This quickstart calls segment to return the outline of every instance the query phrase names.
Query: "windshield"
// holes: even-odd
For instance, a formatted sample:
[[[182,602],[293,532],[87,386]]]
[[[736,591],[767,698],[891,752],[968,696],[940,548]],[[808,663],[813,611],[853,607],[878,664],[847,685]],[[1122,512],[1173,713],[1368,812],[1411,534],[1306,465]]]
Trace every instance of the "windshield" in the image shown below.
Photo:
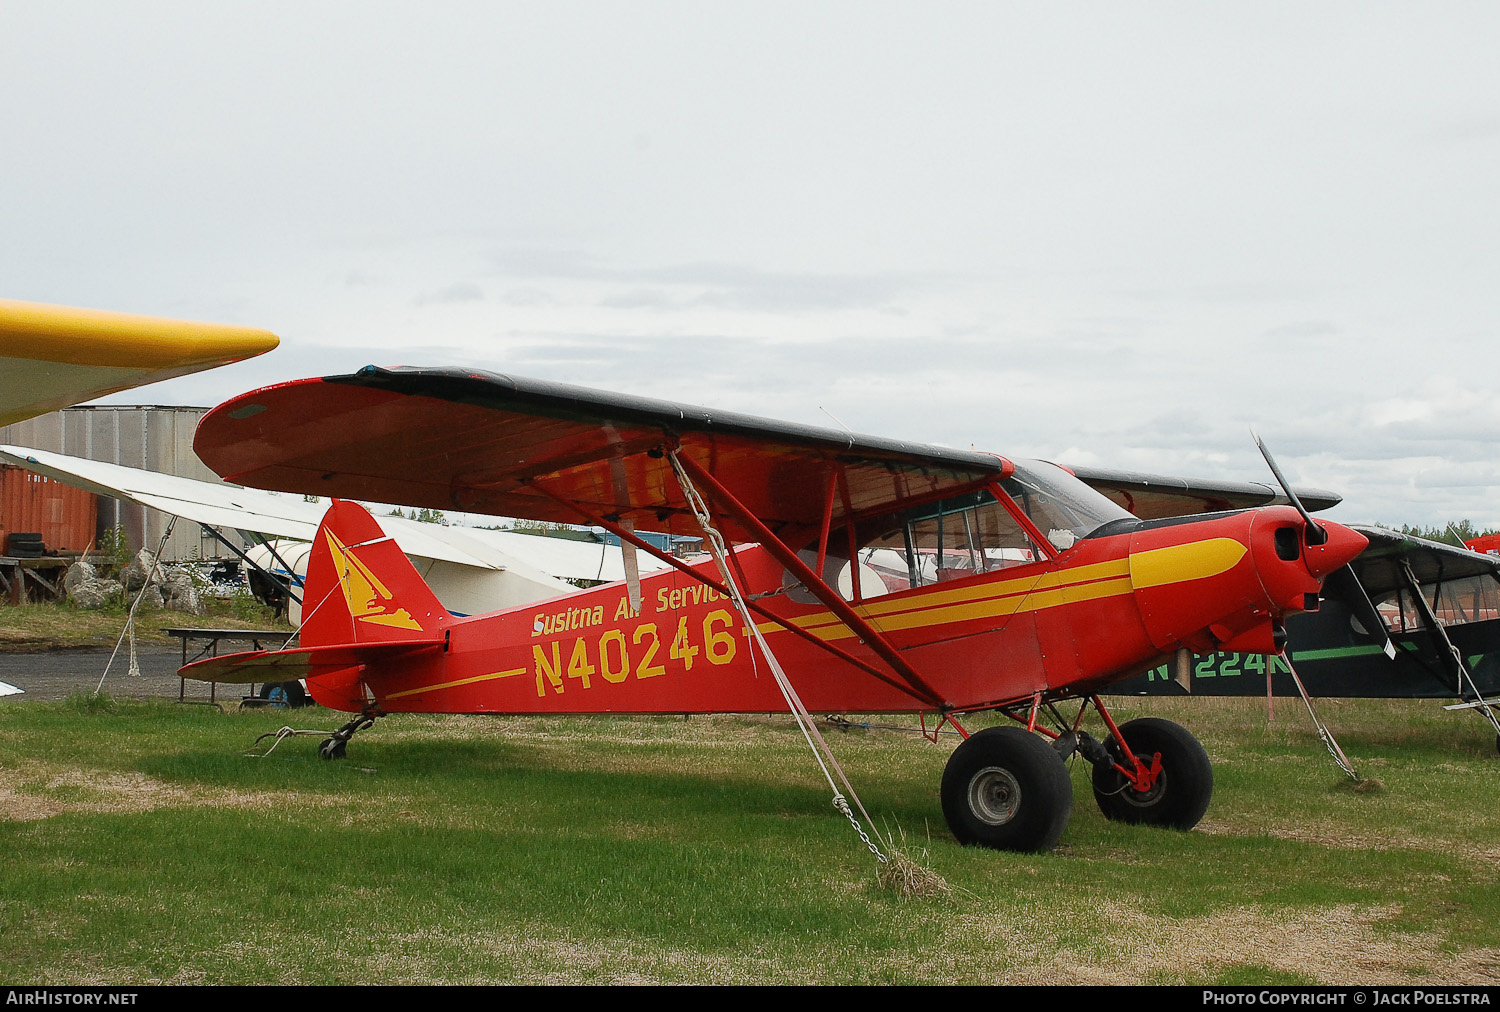
[[[1485,575],[1450,579],[1440,584],[1421,584],[1422,594],[1437,620],[1443,627],[1500,618],[1500,588],[1493,577]],[[1378,609],[1390,632],[1408,632],[1425,628],[1420,612],[1408,589],[1402,588],[1379,601]]]
[[[1133,515],[1060,467],[1043,461],[1015,461],[1015,473],[1000,483],[1004,490],[1057,549],[1065,550],[1079,540],[1087,537],[1104,524],[1121,519],[1134,520]]]
[[[1067,549],[1111,521],[1134,520],[1134,516],[1059,467],[1040,461],[1017,462],[1013,475],[999,482],[1006,494],[1050,543],[1050,548],[1037,544],[1022,522],[986,488],[925,504],[872,522],[860,541],[858,598],[867,598],[980,574],[1033,564]],[[855,586],[840,538],[834,537],[828,543],[823,577],[847,599],[854,599]],[[816,600],[788,573],[783,581],[794,600]],[[804,561],[815,566],[816,551],[802,552]]]

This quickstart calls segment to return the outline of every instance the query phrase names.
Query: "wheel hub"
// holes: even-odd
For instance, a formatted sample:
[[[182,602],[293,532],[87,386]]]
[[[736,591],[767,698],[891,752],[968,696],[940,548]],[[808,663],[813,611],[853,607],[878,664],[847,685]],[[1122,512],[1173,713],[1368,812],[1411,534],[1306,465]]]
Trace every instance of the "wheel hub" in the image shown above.
[[[1144,791],[1137,789],[1134,784],[1127,781],[1121,793],[1121,797],[1126,801],[1136,806],[1147,807],[1156,804],[1160,799],[1165,790],[1167,772],[1163,770],[1157,774],[1150,787]]]
[[[1020,806],[1022,795],[1019,783],[1011,772],[1001,767],[987,767],[975,773],[969,784],[969,806],[975,817],[986,824],[994,826],[1004,825],[1014,818]]]

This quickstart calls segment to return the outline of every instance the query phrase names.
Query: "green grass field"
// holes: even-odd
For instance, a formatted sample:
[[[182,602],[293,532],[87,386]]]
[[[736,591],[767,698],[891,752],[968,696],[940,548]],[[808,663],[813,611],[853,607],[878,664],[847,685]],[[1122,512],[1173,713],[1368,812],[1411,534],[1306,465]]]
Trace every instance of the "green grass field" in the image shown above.
[[[43,603],[17,607],[0,604],[0,648],[8,652],[27,652],[82,647],[111,647],[118,641],[125,624],[128,609],[123,603],[98,611],[83,610],[66,603]],[[290,625],[246,595],[228,599],[207,597],[198,616],[168,610],[143,608],[136,614],[136,635],[140,643],[168,647],[178,642],[162,633],[162,627],[209,624],[217,628],[291,629]]]
[[[1494,735],[1474,716],[1445,714],[1433,702],[1325,701],[1321,711],[1369,783],[1359,791],[1334,767],[1296,701],[1279,701],[1274,725],[1259,700],[1132,701],[1118,716],[1160,713],[1194,729],[1215,761],[1216,793],[1206,820],[1191,834],[1117,825],[1098,814],[1082,763],[1074,763],[1075,812],[1061,849],[1039,856],[961,849],[946,832],[935,791],[952,742],[891,731],[830,732],[834,748],[873,816],[951,887],[945,895],[906,899],[877,884],[877,864],[830,802],[829,792],[792,723],[782,717],[608,718],[389,717],[354,739],[345,762],[319,762],[314,737],[288,740],[266,759],[245,755],[253,738],[282,724],[331,730],[343,717],[323,710],[229,712],[166,703],[86,705],[79,698],[64,704],[0,701],[0,974],[8,984],[251,983],[1363,983],[1422,984],[1500,983],[1500,820]]]

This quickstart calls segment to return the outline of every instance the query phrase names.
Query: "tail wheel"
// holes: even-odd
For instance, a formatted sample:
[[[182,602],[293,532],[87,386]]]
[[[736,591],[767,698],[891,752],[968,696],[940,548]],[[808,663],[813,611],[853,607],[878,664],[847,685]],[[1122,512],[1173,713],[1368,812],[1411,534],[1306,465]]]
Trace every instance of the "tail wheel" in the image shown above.
[[[988,728],[972,735],[957,748],[948,761],[941,782],[942,809],[950,829],[959,843],[1013,851],[1044,851],[1057,845],[1071,815],[1072,785],[1065,763],[1053,748],[1036,735],[1014,726]]]
[[[1182,726],[1164,719],[1148,717],[1128,722],[1120,727],[1120,732],[1134,754],[1149,768],[1155,755],[1160,754],[1161,771],[1148,791],[1139,791],[1121,774],[1111,766],[1096,765],[1091,776],[1096,803],[1107,818],[1127,823],[1157,825],[1186,830],[1196,825],[1207,811],[1213,790],[1212,766],[1204,749],[1195,737]],[[1119,762],[1123,755],[1117,740],[1112,735],[1105,746],[1112,758]]]

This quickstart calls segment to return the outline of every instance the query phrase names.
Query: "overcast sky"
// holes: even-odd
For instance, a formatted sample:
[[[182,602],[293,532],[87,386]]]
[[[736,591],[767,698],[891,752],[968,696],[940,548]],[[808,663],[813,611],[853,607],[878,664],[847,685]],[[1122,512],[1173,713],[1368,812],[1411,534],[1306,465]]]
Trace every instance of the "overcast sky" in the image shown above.
[[[1500,5],[1448,3],[346,3],[0,3],[0,297],[257,325],[280,334],[282,348],[253,362],[111,398],[115,402],[210,404],[258,385],[378,364],[462,364],[896,437],[1061,461],[1269,481],[1248,431],[1258,429],[1294,480],[1343,492],[1335,519],[1436,524],[1463,517],[1500,528],[1497,280],[1500,276]]]

